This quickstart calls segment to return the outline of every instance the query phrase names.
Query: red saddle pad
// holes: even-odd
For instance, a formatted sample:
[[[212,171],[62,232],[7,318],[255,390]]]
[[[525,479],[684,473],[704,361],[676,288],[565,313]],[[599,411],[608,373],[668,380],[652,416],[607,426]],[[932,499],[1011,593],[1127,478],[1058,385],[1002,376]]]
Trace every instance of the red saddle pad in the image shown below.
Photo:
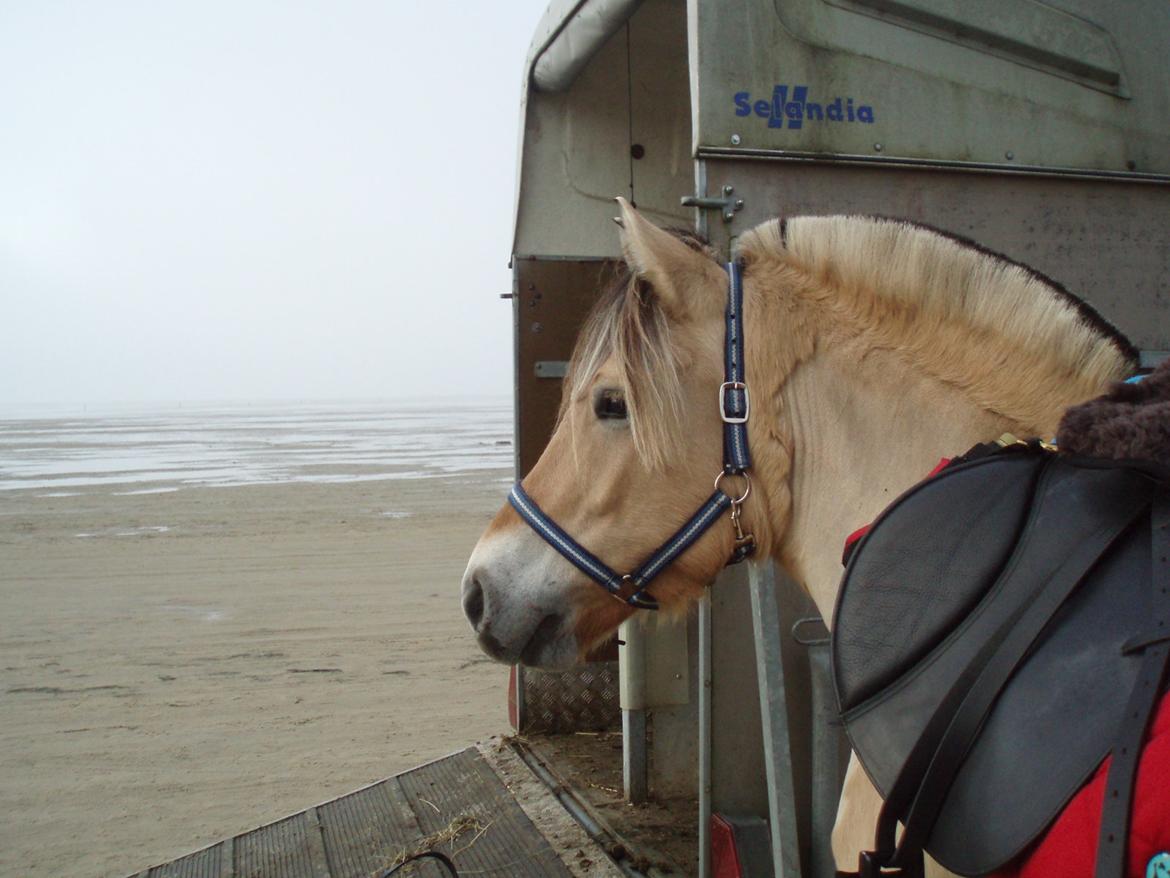
[[[1081,788],[1035,847],[1014,866],[994,873],[995,878],[1093,878],[1102,802],[1110,759],[1107,758],[1089,782]],[[1127,878],[1146,878],[1148,861],[1158,853],[1170,851],[1170,694],[1162,698],[1153,720],[1140,763],[1136,783],[1129,842]]]

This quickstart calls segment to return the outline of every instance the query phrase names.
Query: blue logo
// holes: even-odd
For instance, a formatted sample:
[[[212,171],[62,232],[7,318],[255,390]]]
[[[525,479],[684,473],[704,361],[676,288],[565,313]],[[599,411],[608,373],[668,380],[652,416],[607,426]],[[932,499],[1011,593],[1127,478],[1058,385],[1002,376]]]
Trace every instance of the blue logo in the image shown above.
[[[803,129],[805,122],[842,122],[871,124],[876,120],[872,105],[856,103],[852,97],[836,97],[829,103],[808,101],[809,86],[801,85],[775,85],[770,100],[762,99],[753,100],[750,92],[742,91],[734,94],[735,115],[742,117],[752,115],[767,119],[769,128]]]

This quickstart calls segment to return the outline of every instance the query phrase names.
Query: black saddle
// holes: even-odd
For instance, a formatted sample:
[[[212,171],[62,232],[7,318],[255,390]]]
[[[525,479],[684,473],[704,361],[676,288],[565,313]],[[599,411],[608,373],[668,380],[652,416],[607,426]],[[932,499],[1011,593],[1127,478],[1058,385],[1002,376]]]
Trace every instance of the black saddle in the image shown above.
[[[921,874],[923,848],[943,866],[962,875],[982,875],[1003,867],[1036,840],[1112,750],[1096,876],[1122,878],[1133,779],[1148,721],[1164,684],[1170,651],[1170,493],[1166,473],[1155,465],[1067,457],[1036,444],[1021,443],[955,463],[903,495],[884,511],[853,552],[838,598],[833,629],[833,672],[842,722],[861,763],[885,801],[873,851],[862,855],[861,874]]]

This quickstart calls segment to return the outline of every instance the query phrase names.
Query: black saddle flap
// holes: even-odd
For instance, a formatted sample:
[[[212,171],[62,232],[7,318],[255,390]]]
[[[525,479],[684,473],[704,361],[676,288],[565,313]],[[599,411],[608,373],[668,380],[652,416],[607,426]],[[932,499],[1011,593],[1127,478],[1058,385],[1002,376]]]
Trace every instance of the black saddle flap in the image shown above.
[[[1150,574],[1148,508],[1156,483],[1140,470],[1069,459],[1046,452],[1001,453],[951,468],[909,490],[879,517],[854,553],[839,592],[834,621],[833,670],[840,713],[852,745],[879,792],[886,795],[930,718],[988,639],[1029,600],[1074,548],[1105,533],[1119,532],[1048,625],[997,698],[944,801],[925,849],[946,868],[964,875],[986,874],[1009,862],[1044,830],[1107,754],[1142,657],[1122,655],[1122,645],[1141,628]]]

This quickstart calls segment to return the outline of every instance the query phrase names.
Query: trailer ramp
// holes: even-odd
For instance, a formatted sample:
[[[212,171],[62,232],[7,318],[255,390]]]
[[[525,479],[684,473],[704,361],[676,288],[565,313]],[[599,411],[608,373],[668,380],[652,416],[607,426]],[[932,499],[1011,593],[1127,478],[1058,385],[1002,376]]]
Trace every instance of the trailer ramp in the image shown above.
[[[170,862],[138,872],[133,878],[374,878],[407,853],[436,848],[451,857],[463,876],[499,876],[503,878],[618,878],[623,874],[506,744],[496,741],[466,749],[265,826],[228,839]],[[425,860],[408,865],[397,875],[448,878],[441,864]]]

